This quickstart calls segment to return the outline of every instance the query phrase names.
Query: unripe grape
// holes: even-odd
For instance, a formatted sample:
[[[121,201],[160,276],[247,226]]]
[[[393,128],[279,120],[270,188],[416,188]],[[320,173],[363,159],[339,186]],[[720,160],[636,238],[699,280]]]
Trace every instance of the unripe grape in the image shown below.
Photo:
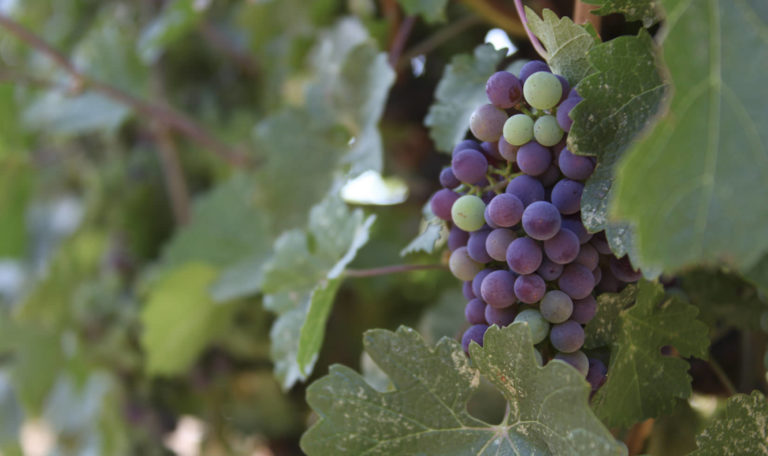
[[[563,88],[559,80],[554,74],[544,71],[540,71],[529,76],[525,81],[523,88],[524,97],[529,104],[536,109],[545,110],[552,108],[557,105],[562,97],[563,92]]]
[[[490,104],[486,104],[477,108],[472,114],[470,118],[470,129],[475,137],[483,141],[487,141],[491,142],[496,141],[501,137],[504,125],[507,119],[507,114],[503,111]]]
[[[479,197],[472,195],[464,195],[456,200],[451,208],[451,214],[454,224],[461,229],[468,232],[475,231],[481,228],[485,222],[484,217],[485,205]]]
[[[533,138],[534,132],[534,122],[532,118],[524,114],[516,114],[507,119],[503,127],[503,136],[507,143],[513,146],[520,146],[527,143]]]
[[[560,142],[564,134],[564,133],[558,124],[556,118],[550,115],[545,115],[536,120],[533,128],[534,136],[537,142],[542,145],[548,147],[553,146]]]
[[[460,247],[451,254],[449,261],[449,269],[454,276],[460,280],[469,281],[473,279],[476,274],[482,270],[483,266],[482,264],[476,262],[469,257],[466,247]]]
[[[534,344],[537,344],[541,342],[546,338],[549,331],[550,325],[541,315],[538,310],[532,309],[526,309],[519,313],[515,318],[514,323],[522,322],[527,324],[531,332],[532,339]]]

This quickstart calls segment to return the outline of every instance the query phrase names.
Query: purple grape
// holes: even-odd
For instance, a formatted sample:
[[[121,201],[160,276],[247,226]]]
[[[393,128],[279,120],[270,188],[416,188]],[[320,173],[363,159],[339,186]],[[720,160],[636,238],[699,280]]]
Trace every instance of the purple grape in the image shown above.
[[[580,251],[580,246],[578,238],[574,233],[567,229],[562,229],[553,237],[544,242],[544,250],[548,258],[554,262],[560,264],[568,264],[576,259]]]
[[[470,343],[474,341],[481,346],[483,345],[483,337],[485,333],[488,328],[488,325],[482,324],[477,324],[468,328],[464,333],[462,337],[462,346],[465,353],[469,356],[469,347]]]
[[[503,157],[499,154],[498,142],[485,142],[481,143],[481,152],[486,156],[488,160],[493,160],[502,161]]]
[[[547,258],[544,258],[540,266],[537,271],[537,274],[541,276],[545,281],[552,281],[557,279],[561,274],[563,269],[563,265],[554,262]]]
[[[581,198],[584,186],[582,183],[569,179],[562,179],[553,187],[551,198],[552,203],[563,215],[570,215],[579,212],[581,204]]]
[[[441,172],[439,178],[440,184],[445,188],[450,189],[454,189],[460,185],[460,181],[456,177],[450,167],[445,167]]]
[[[602,231],[595,234],[592,239],[591,243],[598,252],[603,255],[612,255],[612,252],[608,243],[605,237],[605,233]]]
[[[506,113],[491,104],[484,104],[475,109],[471,115],[469,124],[472,134],[481,141],[489,141],[491,142],[498,141],[502,134],[504,125],[508,118]]]
[[[609,262],[609,267],[614,277],[623,282],[631,283],[637,281],[642,278],[642,274],[639,270],[635,270],[632,266],[628,257],[626,255],[620,259],[613,257],[612,256]]]
[[[456,178],[463,182],[474,184],[485,178],[488,166],[488,162],[486,158],[482,153],[475,150],[465,149],[454,155],[452,161],[451,168]]]
[[[567,321],[571,316],[574,306],[573,302],[569,296],[560,290],[551,290],[545,294],[540,303],[540,312],[543,317],[551,323],[561,323]]]
[[[551,238],[557,234],[561,227],[561,216],[558,210],[554,205],[544,201],[536,201],[527,206],[523,213],[522,224],[525,231],[531,238],[539,240],[546,240]]]
[[[486,250],[491,258],[497,261],[506,261],[506,252],[511,242],[515,240],[517,236],[513,231],[506,229],[498,228],[489,233],[486,239]]]
[[[453,205],[460,196],[458,193],[448,189],[441,189],[434,194],[430,202],[430,208],[435,215],[441,219],[446,220],[451,220],[451,210]]]
[[[586,355],[581,351],[579,350],[572,353],[559,353],[554,356],[554,359],[560,360],[565,362],[572,366],[580,373],[584,376],[588,375],[589,365],[589,361]]]
[[[546,291],[546,283],[541,277],[536,274],[531,274],[529,275],[522,275],[517,278],[514,283],[514,293],[521,302],[528,304],[533,304],[542,299]]]
[[[545,195],[544,187],[540,181],[528,175],[521,175],[512,179],[507,186],[506,193],[511,194],[518,197],[525,207],[535,202],[543,200]]]
[[[464,281],[462,285],[462,291],[463,295],[468,301],[473,299],[477,297],[476,296],[473,291],[472,288],[472,281]]]
[[[579,94],[576,88],[575,87],[571,89],[568,95],[568,98],[575,98],[579,100],[580,101],[584,100],[583,99]]]
[[[517,313],[516,308],[513,306],[505,308],[497,308],[490,306],[486,306],[484,316],[486,322],[490,325],[495,324],[500,327],[505,327],[512,323]]]
[[[452,152],[452,156],[456,154],[461,150],[470,149],[478,151],[482,150],[479,142],[473,139],[467,139],[459,142],[454,148]]]
[[[496,270],[487,275],[482,281],[481,288],[481,297],[488,305],[498,308],[503,308],[511,306],[516,303],[515,290],[515,275],[509,271],[503,270]]]
[[[541,248],[533,239],[526,237],[520,237],[510,243],[506,253],[506,260],[511,270],[519,274],[530,274],[536,271],[542,263],[543,255]]]
[[[585,338],[585,334],[581,325],[573,320],[569,320],[561,324],[553,325],[550,331],[550,341],[555,349],[564,353],[571,353],[580,349],[583,345]]]
[[[487,216],[488,221],[499,227],[512,227],[520,222],[524,208],[522,202],[517,196],[507,193],[502,193],[494,197],[487,206],[488,211]]]
[[[451,253],[449,260],[449,269],[454,276],[460,280],[465,281],[471,280],[481,271],[483,266],[470,258],[465,247],[460,247]]]
[[[579,98],[571,97],[570,96],[563,101],[562,101],[558,107],[556,116],[558,124],[563,131],[569,132],[572,126],[573,121],[569,115],[573,108],[581,101]]]
[[[602,269],[598,266],[593,269],[592,272],[594,279],[595,284],[599,284],[601,282],[602,276]]]
[[[603,269],[601,279],[596,288],[598,292],[603,293],[615,293],[619,291],[622,287],[622,282],[615,278],[609,269]]]
[[[560,99],[559,103],[562,102],[567,99],[568,96],[570,91],[570,85],[567,80],[563,76],[559,75],[555,75],[560,82],[560,83],[562,87],[562,95]]]
[[[486,84],[486,93],[490,102],[498,108],[507,109],[511,108],[520,102],[522,98],[522,85],[519,79],[511,73],[504,71],[500,71],[491,75]]]
[[[465,308],[465,317],[467,321],[471,324],[486,324],[485,313],[486,305],[481,299],[475,298],[468,302]]]
[[[508,143],[502,135],[498,142],[498,150],[500,155],[506,160],[514,163],[516,160],[517,152],[520,146],[515,146]]]
[[[473,293],[476,297],[481,298],[481,285],[484,278],[494,270],[491,269],[483,269],[476,275],[472,281],[472,289]]]
[[[494,223],[493,222],[490,217],[489,208],[490,200],[486,205],[484,212],[484,218],[486,223],[491,229],[495,229],[500,228],[499,226]]]
[[[578,264],[570,264],[565,266],[563,272],[558,280],[558,284],[559,288],[573,299],[583,299],[590,295],[594,287],[594,277],[591,271],[582,265]]]
[[[551,72],[550,68],[545,62],[538,60],[534,60],[526,63],[521,69],[519,79],[523,83],[531,75],[537,72],[543,71],[547,72]]]
[[[607,369],[604,363],[598,359],[590,358],[589,363],[588,372],[586,376],[586,379],[591,386],[593,392],[600,388],[606,381]]]
[[[549,187],[555,184],[559,180],[561,176],[560,169],[553,162],[549,167],[543,174],[539,176],[539,179],[545,187]]]
[[[587,245],[582,246],[577,256],[573,261],[576,263],[581,264],[591,270],[597,268],[599,261],[599,254],[595,248],[589,244],[585,244]]]
[[[552,161],[551,151],[535,141],[531,141],[520,147],[517,153],[517,163],[523,173],[533,176],[538,176],[544,173],[549,167]]]
[[[453,251],[460,247],[466,246],[469,238],[469,233],[468,233],[453,225],[450,230],[447,242],[448,247],[450,251]]]
[[[492,261],[485,247],[487,235],[491,232],[487,230],[482,230],[471,233],[467,245],[468,254],[471,258],[479,263],[487,263]]]
[[[584,244],[588,242],[592,239],[593,235],[587,231],[583,224],[578,216],[573,217],[563,217],[562,222],[562,228],[566,228],[576,234],[579,239],[580,244]]]
[[[590,177],[594,169],[594,165],[590,157],[575,155],[570,152],[566,147],[561,152],[558,158],[558,165],[563,174],[567,177],[574,180],[584,180]]]
[[[586,324],[594,318],[597,310],[597,302],[593,296],[590,295],[585,298],[573,301],[573,311],[571,317],[571,319],[581,324]]]

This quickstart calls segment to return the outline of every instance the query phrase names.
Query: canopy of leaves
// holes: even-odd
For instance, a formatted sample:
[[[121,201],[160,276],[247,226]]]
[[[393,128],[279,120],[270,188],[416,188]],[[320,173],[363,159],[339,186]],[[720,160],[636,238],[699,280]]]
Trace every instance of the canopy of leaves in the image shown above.
[[[660,15],[658,9],[659,0],[584,0],[587,3],[601,6],[591,12],[595,14],[604,15],[615,13],[619,13],[623,14],[631,21],[641,21],[646,28],[651,26],[660,20]]]
[[[429,23],[441,22],[445,20],[445,9],[449,0],[397,0],[403,7],[408,15],[421,15],[426,22]]]
[[[472,366],[456,341],[444,338],[433,349],[413,330],[403,327],[396,332],[373,330],[366,333],[364,341],[366,350],[376,364],[388,375],[395,388],[390,392],[381,392],[368,385],[360,375],[343,366],[332,366],[330,374],[314,383],[307,392],[307,401],[320,416],[320,420],[302,437],[302,447],[308,455],[345,454],[513,455],[522,454],[616,455],[624,453],[622,449],[592,413],[587,404],[588,386],[576,371],[564,363],[553,362],[542,368],[536,363],[529,331],[524,325],[515,324],[503,329],[492,327],[486,334],[483,348],[473,344],[471,354],[477,368]],[[499,426],[485,423],[467,414],[466,403],[480,384],[480,374],[492,382],[510,403],[509,412]]]
[[[498,65],[505,55],[504,50],[496,50],[490,45],[481,45],[476,48],[473,55],[462,54],[453,57],[437,87],[435,94],[436,102],[432,104],[425,119],[425,124],[430,130],[430,136],[434,142],[437,149],[442,152],[450,153],[455,145],[464,138],[469,128],[469,119],[473,111],[479,106],[488,102],[485,90],[485,84],[487,80],[496,70]]]
[[[721,456],[752,455],[763,455],[768,454],[768,402],[763,394],[758,391],[753,391],[751,395],[738,394],[728,399],[724,412],[697,437],[698,450],[694,451],[690,456]]]
[[[681,358],[661,355],[661,347],[674,346],[682,357],[706,358],[709,344],[707,327],[696,319],[697,309],[674,295],[665,295],[663,286],[643,280],[638,286],[629,286],[619,294],[604,294],[599,297],[597,315],[587,326],[586,348],[594,348],[606,345],[612,347],[607,381],[597,392],[593,399],[593,407],[596,413],[606,425],[625,427],[649,417],[656,417],[673,409],[677,399],[686,399],[691,393],[691,380],[687,373],[688,363]]]
[[[666,0],[661,2],[668,14],[662,48],[674,94],[664,116],[647,135],[629,151],[618,169],[613,201],[613,213],[619,218],[629,220],[635,228],[639,267],[672,271],[697,262],[724,261],[744,269],[754,265],[768,248],[768,240],[764,228],[768,222],[768,208],[763,197],[768,191],[768,129],[762,127],[768,123],[768,92],[764,88],[761,75],[768,73],[768,42],[765,31],[768,20],[768,6],[761,0],[730,2],[714,1],[703,3]]]

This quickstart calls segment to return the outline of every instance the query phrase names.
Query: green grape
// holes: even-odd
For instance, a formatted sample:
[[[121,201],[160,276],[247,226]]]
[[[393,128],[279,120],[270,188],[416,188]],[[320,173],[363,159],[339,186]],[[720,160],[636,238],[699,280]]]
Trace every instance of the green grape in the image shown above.
[[[507,143],[516,146],[520,146],[527,143],[533,138],[534,122],[528,115],[522,114],[516,114],[507,119],[503,127],[503,136]]]
[[[484,225],[485,221],[484,217],[485,205],[483,201],[478,197],[473,195],[464,195],[455,201],[451,209],[452,219],[456,226],[464,231],[469,232],[478,230]]]
[[[563,95],[563,88],[558,78],[553,74],[548,72],[540,71],[529,76],[524,83],[523,91],[526,101],[533,107],[537,109],[544,110],[552,108],[557,105]]]
[[[537,142],[542,145],[548,147],[554,146],[562,139],[564,132],[559,126],[555,117],[550,115],[545,115],[537,119],[533,127],[534,136]]]
[[[460,280],[465,281],[470,281],[483,269],[483,265],[474,261],[469,255],[466,247],[461,247],[453,251],[449,259],[449,269],[454,276]]]
[[[549,332],[549,322],[547,322],[538,310],[532,309],[527,309],[519,313],[513,322],[524,322],[529,326],[534,345],[545,340]]]

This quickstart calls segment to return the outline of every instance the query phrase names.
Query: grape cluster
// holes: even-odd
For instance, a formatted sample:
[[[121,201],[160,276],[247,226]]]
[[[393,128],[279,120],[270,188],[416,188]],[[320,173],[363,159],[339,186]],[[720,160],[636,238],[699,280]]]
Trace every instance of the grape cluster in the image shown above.
[[[588,379],[594,391],[605,381],[606,367],[599,359],[591,359],[581,350],[585,337],[583,326],[593,318],[597,309],[596,292],[618,292],[626,283],[637,281],[641,276],[626,257],[619,259],[612,254],[603,232],[590,234],[581,222],[580,207],[584,183],[596,167],[593,157],[574,155],[567,149],[565,137],[573,124],[568,114],[581,99],[575,89],[571,90],[566,79],[553,73],[543,61],[532,61],[523,66],[519,77],[505,71],[494,73],[487,82],[486,90],[490,103],[476,108],[470,119],[470,129],[475,138],[462,141],[454,148],[451,166],[441,170],[440,181],[442,188],[431,198],[431,210],[439,217],[451,223],[448,245],[451,252],[449,266],[454,276],[463,281],[463,293],[467,300],[465,315],[470,325],[461,339],[465,352],[472,340],[482,345],[484,333],[490,325],[505,326],[518,321],[528,323],[540,363],[550,359],[559,359],[572,365]]]

